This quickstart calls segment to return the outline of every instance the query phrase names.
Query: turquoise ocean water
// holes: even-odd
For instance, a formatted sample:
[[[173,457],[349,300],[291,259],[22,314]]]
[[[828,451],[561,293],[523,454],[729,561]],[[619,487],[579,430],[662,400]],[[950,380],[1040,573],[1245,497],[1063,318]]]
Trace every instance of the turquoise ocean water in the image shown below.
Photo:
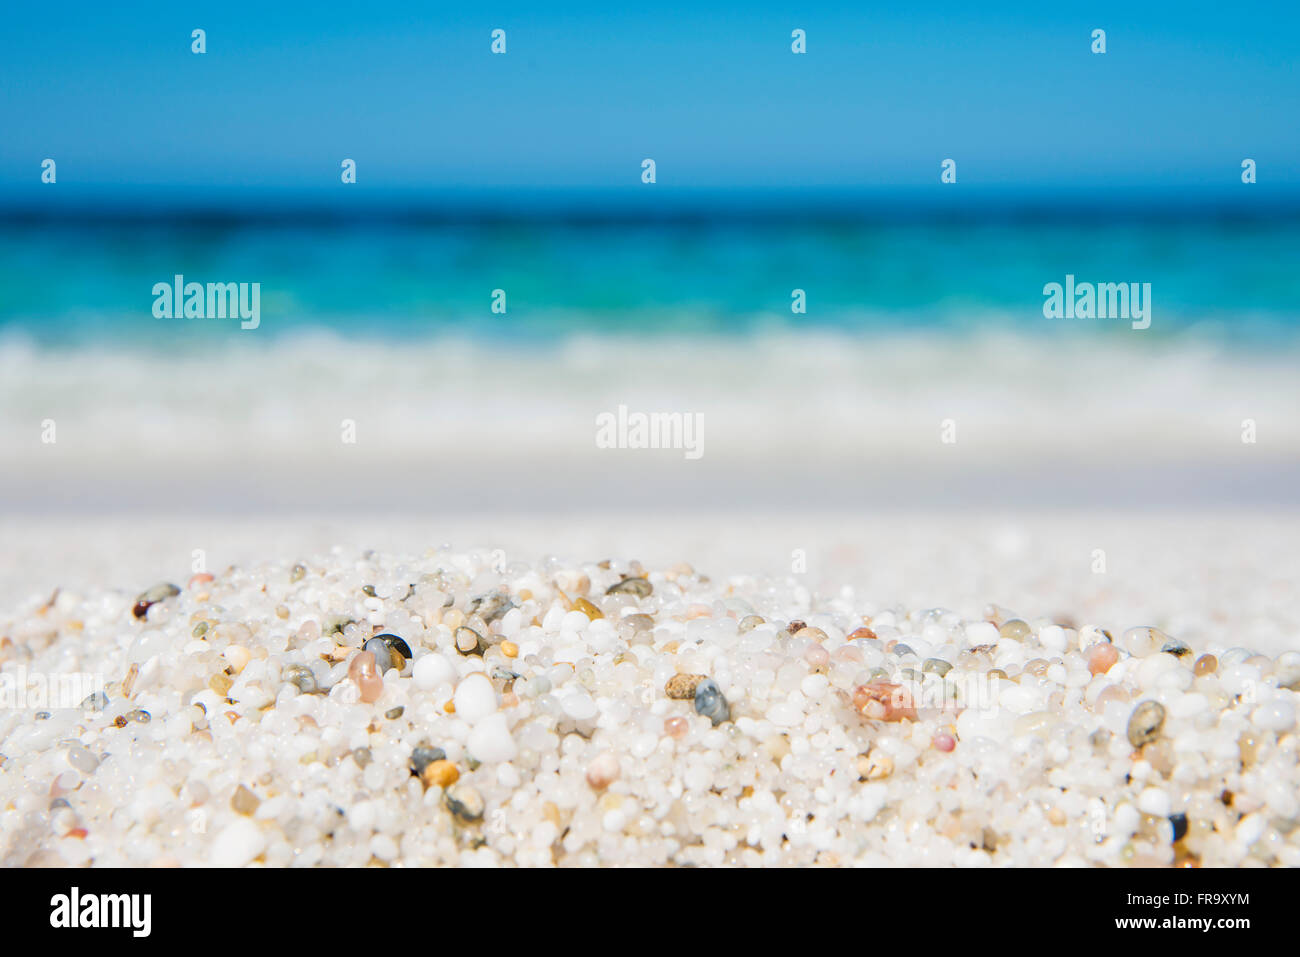
[[[321,329],[357,341],[397,342],[451,335],[534,346],[570,336],[685,335],[744,336],[778,329],[833,332],[857,337],[906,332],[936,335],[1002,330],[1028,336],[1083,335],[1105,338],[1130,335],[1122,321],[1044,319],[1042,286],[1074,274],[1078,282],[1150,282],[1153,323],[1143,335],[1155,345],[1196,335],[1232,348],[1292,347],[1300,330],[1300,217],[1179,217],[1153,221],[1078,219],[896,221],[695,218],[650,222],[530,218],[411,221],[192,218],[0,220],[0,342],[17,338],[54,349],[101,345],[182,350],[228,340],[239,331],[222,322],[154,318],[153,285],[182,273],[188,281],[261,283],[261,338]],[[805,290],[807,313],[791,313],[792,290]],[[490,310],[495,288],[506,293],[506,315]]]
[[[826,202],[814,208],[530,206],[322,209],[12,211],[0,217],[0,495],[8,509],[190,507],[196,502],[272,508],[522,502],[619,501],[633,489],[639,501],[676,505],[741,501],[795,508],[815,503],[1153,504],[1300,504],[1300,214],[1285,209],[1094,206],[964,209],[869,208]],[[695,462],[672,450],[606,452],[593,443],[595,417],[621,407],[702,415],[705,453]],[[260,326],[246,332],[235,319],[155,318],[153,288],[181,274],[187,282],[260,283]],[[1150,328],[1119,318],[1045,318],[1045,284],[1075,282],[1150,284]],[[356,449],[340,439],[342,424],[355,423]],[[803,290],[807,312],[791,311],[793,291]],[[505,314],[492,311],[494,289],[505,291]],[[58,424],[58,446],[42,441],[49,422]]]

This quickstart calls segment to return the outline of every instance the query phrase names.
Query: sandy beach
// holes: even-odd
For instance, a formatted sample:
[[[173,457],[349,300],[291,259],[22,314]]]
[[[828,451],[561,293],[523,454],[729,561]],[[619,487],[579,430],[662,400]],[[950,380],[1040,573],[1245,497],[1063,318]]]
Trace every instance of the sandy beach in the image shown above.
[[[106,702],[100,711],[33,699],[0,712],[0,860],[5,864],[432,865],[986,865],[1239,866],[1300,863],[1294,723],[1300,675],[1294,540],[1300,521],[1294,513],[907,515],[880,518],[709,513],[337,519],[134,518],[5,522],[0,652],[6,676],[100,675]],[[207,572],[191,572],[198,547]]]

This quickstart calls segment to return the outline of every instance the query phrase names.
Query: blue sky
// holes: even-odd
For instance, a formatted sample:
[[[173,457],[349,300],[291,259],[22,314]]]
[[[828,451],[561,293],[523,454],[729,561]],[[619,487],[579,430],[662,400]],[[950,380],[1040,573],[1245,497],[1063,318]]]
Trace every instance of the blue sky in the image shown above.
[[[61,188],[335,189],[342,157],[359,162],[359,188],[637,188],[642,157],[656,158],[660,185],[694,188],[927,186],[938,182],[940,160],[956,158],[959,185],[1082,190],[1121,186],[1201,189],[1232,188],[1243,156],[1258,160],[1260,187],[1300,188],[1300,6],[1280,3],[1028,3],[742,4],[416,4],[196,3],[10,5],[0,43],[0,192],[31,196],[43,157],[56,158]],[[488,34],[496,26],[508,30],[508,54],[493,57]],[[1107,54],[1091,54],[1089,34],[1097,26],[1107,31]],[[790,53],[790,30],[807,30],[808,54]],[[190,30],[206,29],[208,53],[190,53]]]

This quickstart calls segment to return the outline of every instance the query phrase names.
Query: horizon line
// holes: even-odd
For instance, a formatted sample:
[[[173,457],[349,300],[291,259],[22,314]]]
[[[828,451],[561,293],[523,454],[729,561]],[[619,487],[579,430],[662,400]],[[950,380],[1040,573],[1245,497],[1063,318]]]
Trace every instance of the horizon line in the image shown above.
[[[955,186],[645,187],[376,187],[341,186],[285,189],[281,187],[99,186],[38,198],[36,186],[18,191],[0,189],[0,225],[54,225],[76,222],[107,224],[167,223],[183,219],[205,224],[361,223],[423,225],[466,223],[560,222],[575,225],[654,223],[802,221],[809,223],[939,221],[1061,221],[1203,220],[1255,222],[1300,219],[1300,186],[1265,190],[1240,186],[1193,192],[1178,186],[1052,187],[979,184],[959,191]]]

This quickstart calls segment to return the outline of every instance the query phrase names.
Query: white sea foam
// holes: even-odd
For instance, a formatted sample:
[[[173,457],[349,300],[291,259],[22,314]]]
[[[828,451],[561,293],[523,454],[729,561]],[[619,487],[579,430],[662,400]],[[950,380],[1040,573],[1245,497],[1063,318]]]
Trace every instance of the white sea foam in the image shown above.
[[[1148,340],[905,336],[877,339],[828,334],[771,334],[750,338],[576,339],[546,347],[447,339],[402,345],[344,340],[325,335],[233,342],[204,354],[94,348],[49,350],[11,339],[0,346],[0,441],[6,459],[0,486],[12,506],[93,477],[99,488],[143,488],[182,481],[215,496],[244,480],[264,489],[350,480],[361,471],[391,482],[403,473],[424,489],[457,488],[471,469],[481,482],[518,482],[518,475],[565,475],[570,481],[629,473],[660,476],[664,482],[758,484],[801,461],[824,481],[882,481],[887,474],[903,487],[958,463],[967,477],[1015,469],[1023,475],[1110,471],[1119,484],[1150,470],[1176,476],[1289,473],[1300,461],[1300,424],[1293,362],[1286,356],[1249,357],[1194,343],[1151,348]],[[697,464],[667,450],[596,449],[591,425],[597,413],[621,405],[702,414],[710,425],[707,455]],[[1242,443],[1246,420],[1255,423],[1256,443]],[[55,427],[53,445],[41,441],[50,421]],[[356,443],[346,443],[347,422],[354,423]]]

